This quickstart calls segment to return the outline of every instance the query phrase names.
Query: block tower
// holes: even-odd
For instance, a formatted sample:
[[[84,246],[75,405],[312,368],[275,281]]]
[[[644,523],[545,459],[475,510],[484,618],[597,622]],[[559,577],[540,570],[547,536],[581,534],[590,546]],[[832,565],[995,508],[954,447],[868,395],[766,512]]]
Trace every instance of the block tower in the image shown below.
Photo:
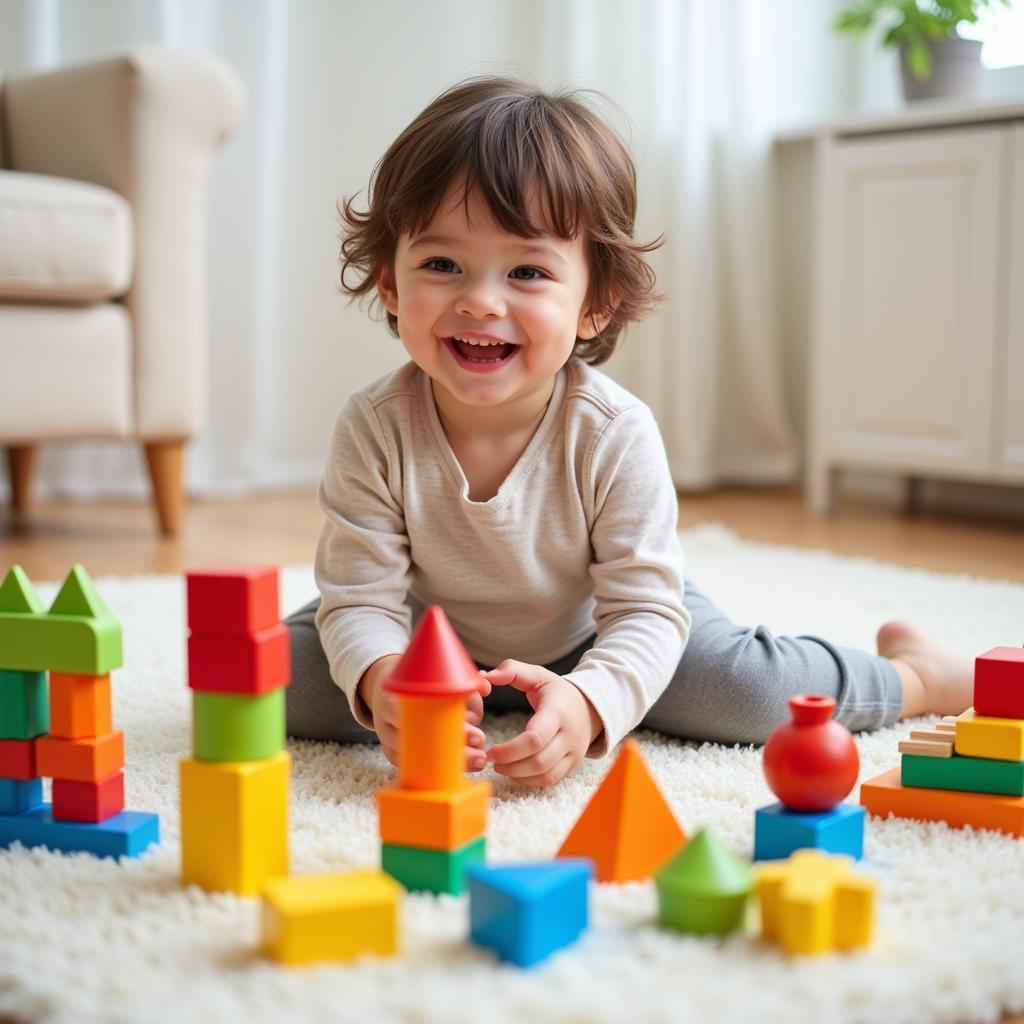
[[[431,606],[424,612],[403,656],[383,685],[399,697],[399,775],[397,785],[378,791],[382,868],[408,889],[461,894],[465,887],[467,865],[484,861],[487,810],[491,790],[488,783],[465,778],[465,714],[467,697],[479,691],[479,674],[440,606]]]
[[[931,729],[917,729],[899,743],[902,764],[861,785],[861,802],[870,814],[939,821],[954,825],[1001,831],[1024,838],[1024,648],[998,647],[975,658],[974,705],[958,717],[946,717]]]
[[[864,808],[842,802],[855,785],[859,770],[859,755],[850,731],[831,718],[837,705],[834,699],[819,695],[797,695],[789,699],[792,721],[777,728],[769,737],[764,749],[763,764],[766,780],[780,801],[755,811],[754,860],[773,860],[785,858],[798,849],[816,849],[859,859],[863,856]]]
[[[160,838],[157,815],[124,810],[124,734],[113,728],[110,671],[122,664],[122,630],[100,597],[83,566],[74,565],[48,612],[20,567],[10,569],[0,590],[0,847],[15,842],[57,850],[90,852],[103,856],[136,856]],[[43,803],[42,777],[52,777],[52,804]]]
[[[181,882],[198,884],[205,889],[255,896],[268,878],[288,873],[287,813],[290,758],[285,748],[285,687],[290,680],[290,650],[287,628],[279,619],[277,568],[260,566],[210,566],[187,573],[188,643],[188,677],[193,696],[193,756],[180,763]]]

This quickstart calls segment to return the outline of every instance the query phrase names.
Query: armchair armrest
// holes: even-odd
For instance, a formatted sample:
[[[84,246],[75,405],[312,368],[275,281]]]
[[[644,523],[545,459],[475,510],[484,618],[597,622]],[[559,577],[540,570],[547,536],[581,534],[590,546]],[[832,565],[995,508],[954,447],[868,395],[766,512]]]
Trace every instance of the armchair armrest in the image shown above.
[[[46,73],[12,75],[4,80],[3,99],[7,159],[11,169],[95,182],[123,194],[132,206],[135,236],[135,271],[132,285],[124,300],[132,315],[135,359],[135,430],[142,439],[185,438],[195,435],[202,420],[205,317],[205,192],[208,167],[215,149],[228,138],[240,119],[245,90],[234,72],[219,60],[202,55],[145,46],[115,58]]]

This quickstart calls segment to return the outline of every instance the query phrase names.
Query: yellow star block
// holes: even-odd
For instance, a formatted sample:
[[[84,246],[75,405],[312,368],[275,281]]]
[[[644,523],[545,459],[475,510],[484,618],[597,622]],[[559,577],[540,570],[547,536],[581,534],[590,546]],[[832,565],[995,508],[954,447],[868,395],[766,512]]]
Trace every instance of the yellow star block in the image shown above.
[[[268,956],[281,963],[293,965],[332,960],[349,960],[365,953],[388,955],[396,952],[398,909],[403,889],[395,880],[383,872],[364,871],[329,875],[280,877],[268,881],[263,892],[262,917],[263,947]]]
[[[983,716],[976,715],[972,706],[956,719],[955,752],[961,755],[1008,761],[1024,761],[1024,720]]]
[[[757,870],[757,884],[761,913],[763,938],[780,943],[789,954],[809,954],[849,949],[869,944],[871,936],[876,885],[873,880],[852,874],[853,858],[808,849],[795,852],[788,860],[767,863]]]

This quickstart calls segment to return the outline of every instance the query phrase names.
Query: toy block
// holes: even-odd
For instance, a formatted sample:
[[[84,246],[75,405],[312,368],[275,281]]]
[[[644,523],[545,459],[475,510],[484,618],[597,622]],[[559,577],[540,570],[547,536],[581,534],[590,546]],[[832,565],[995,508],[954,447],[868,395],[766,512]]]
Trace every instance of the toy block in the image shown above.
[[[99,676],[53,672],[50,679],[51,735],[62,738],[74,739],[101,736],[113,731],[111,683],[109,673]]]
[[[271,566],[243,565],[211,565],[186,572],[187,614],[188,625],[193,634],[247,635],[270,628],[280,621],[278,568]]]
[[[932,727],[941,733],[951,733],[955,734],[956,730],[956,716],[945,716]]]
[[[754,887],[754,875],[748,864],[729,850],[709,831],[702,829],[655,876],[659,906],[659,923],[679,931],[704,935],[728,933],[742,927],[745,921],[748,897]]]
[[[478,945],[492,950],[502,959],[527,968],[544,960],[555,951],[574,942],[588,926],[588,909],[589,883],[593,873],[593,864],[589,859],[575,858],[541,863],[491,867],[480,865],[468,868],[470,916],[470,938]]]
[[[26,782],[46,773],[37,769],[37,745],[39,737],[27,740],[0,739],[0,777]]]
[[[50,609],[46,612],[23,572],[17,567],[11,570],[0,587],[0,648],[3,652],[3,668],[21,671],[57,671],[101,674],[121,665],[122,650],[120,625],[109,612],[82,566],[76,565],[69,574]]]
[[[953,827],[970,826],[974,828],[1000,831],[1024,838],[1024,797],[1013,797],[1005,795],[902,786],[900,779],[901,770],[898,766],[862,784],[860,800],[868,813],[883,818],[890,814],[896,817],[930,821],[942,821]]]
[[[248,896],[257,895],[266,880],[288,872],[287,820],[290,755],[284,750],[264,760],[240,762],[218,762],[187,759],[180,762],[180,783],[182,882],[213,891],[229,891]]]
[[[24,672],[0,670],[0,738],[28,740],[49,731],[49,705],[46,673],[39,671]]]
[[[264,694],[251,695],[193,691],[193,745],[195,757],[201,760],[218,761],[242,761],[263,759],[283,749],[285,744],[285,689],[279,687]]]
[[[94,782],[54,779],[52,786],[52,816],[55,821],[100,822],[124,810],[125,792],[124,770],[119,770]]]
[[[69,739],[51,736],[38,737],[36,755],[38,774],[58,779],[86,782],[95,782],[123,768],[125,762],[124,733],[119,730],[113,730],[101,736]]]
[[[156,814],[128,811],[123,811],[98,823],[85,823],[54,820],[50,805],[45,803],[17,815],[8,816],[0,815],[0,847],[5,847],[17,841],[28,847],[45,847],[54,851],[73,852],[87,852],[106,857],[138,856],[151,845],[159,842],[159,819]]]
[[[329,875],[280,877],[269,880],[263,888],[262,911],[262,940],[265,953],[279,963],[295,965],[326,961],[350,960],[367,953],[383,956],[394,954],[398,946],[398,912],[403,892],[402,887],[386,874],[372,870]]]
[[[863,845],[865,812],[863,808],[847,803],[840,804],[828,811],[818,812],[799,812],[787,810],[781,802],[758,809],[755,813],[754,860],[776,860],[785,858],[798,849],[814,849],[835,854],[844,854],[859,860],[863,855]]]
[[[1018,720],[977,715],[972,707],[957,717],[955,752],[960,755],[1011,761],[1024,761],[1024,720]]]
[[[26,780],[22,780],[7,778],[0,778],[0,814],[7,815],[19,814],[24,811],[43,803],[43,785],[41,776]]]
[[[1024,648],[997,647],[977,657],[975,663],[974,688],[974,710],[978,716],[1024,719]]]
[[[852,860],[848,857],[828,855],[816,850],[800,850],[787,861],[768,863],[757,870],[757,887],[760,904],[763,938],[779,943],[788,954],[811,954],[850,949],[869,944],[872,932],[876,884],[873,880],[852,874]]]
[[[487,782],[466,780],[457,789],[445,791],[407,790],[392,787],[379,790],[377,796],[381,838],[384,843],[438,850],[451,850],[462,846],[485,833],[491,786]]]
[[[980,758],[957,756],[937,762],[933,758],[904,755],[901,764],[901,782],[903,786],[1001,794],[1024,797],[1024,762],[1013,762]]]
[[[898,741],[898,753],[926,756],[938,759],[952,758],[954,751],[952,736],[948,742],[941,742],[906,739]]]
[[[263,694],[288,684],[291,676],[289,635],[285,623],[279,623],[269,628],[246,636],[213,636],[192,633],[188,640],[188,685],[194,690],[252,695]]]
[[[466,871],[469,865],[484,862],[486,851],[486,838],[482,835],[460,847],[449,850],[436,850],[406,845],[383,843],[381,847],[381,869],[393,877],[407,889],[456,894],[463,892],[466,886]]]
[[[909,739],[926,742],[945,744],[952,744],[954,740],[949,731],[932,728],[933,729],[912,729],[910,735]]]
[[[558,852],[559,857],[588,857],[594,860],[597,880],[603,882],[621,882],[647,879],[686,843],[686,837],[648,768],[635,741],[627,739],[613,765],[589,801]]]

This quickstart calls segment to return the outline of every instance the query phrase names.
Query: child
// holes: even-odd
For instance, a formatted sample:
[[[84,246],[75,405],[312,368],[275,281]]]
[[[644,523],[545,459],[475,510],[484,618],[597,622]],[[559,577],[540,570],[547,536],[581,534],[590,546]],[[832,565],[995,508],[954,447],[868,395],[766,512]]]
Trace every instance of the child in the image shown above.
[[[635,169],[621,141],[576,94],[549,95],[516,81],[490,78],[466,81],[438,97],[397,138],[375,169],[365,213],[343,204],[342,286],[352,296],[377,295],[412,362],[351,396],[338,418],[319,494],[325,518],[315,560],[321,598],[290,616],[294,679],[288,691],[289,731],[294,737],[354,741],[378,738],[388,759],[397,757],[397,705],[381,685],[408,642],[411,626],[426,604],[439,603],[482,672],[480,694],[469,700],[466,731],[467,770],[486,766],[529,787],[554,784],[588,756],[601,757],[637,725],[688,738],[756,744],[788,717],[787,697],[806,691],[834,696],[839,720],[853,730],[880,728],[903,716],[961,712],[970,701],[970,666],[906,623],[888,623],[878,634],[879,655],[839,648],[817,637],[775,638],[764,628],[736,628],[691,582],[685,582],[676,531],[677,498],[657,427],[647,406],[593,367],[610,357],[623,328],[655,305],[654,276],[643,256],[657,245],[634,240]],[[484,709],[533,708],[523,733],[488,750],[479,725]]]

